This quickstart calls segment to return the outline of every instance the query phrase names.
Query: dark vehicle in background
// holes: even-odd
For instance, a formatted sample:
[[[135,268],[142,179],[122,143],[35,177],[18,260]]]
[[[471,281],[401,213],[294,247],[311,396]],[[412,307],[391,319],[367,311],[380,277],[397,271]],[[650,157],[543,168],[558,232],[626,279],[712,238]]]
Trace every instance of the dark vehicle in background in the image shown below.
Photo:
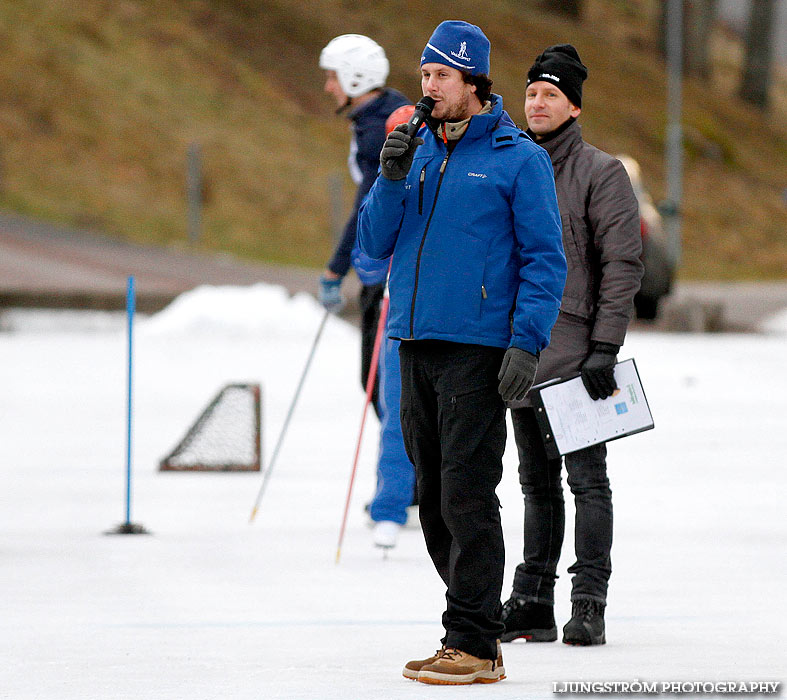
[[[670,292],[675,274],[675,263],[671,256],[662,217],[643,185],[640,167],[636,160],[626,155],[616,156],[621,161],[630,177],[639,204],[640,214],[640,226],[643,250],[641,259],[645,267],[640,290],[634,299],[637,318],[644,319],[654,319],[657,315],[659,300]]]

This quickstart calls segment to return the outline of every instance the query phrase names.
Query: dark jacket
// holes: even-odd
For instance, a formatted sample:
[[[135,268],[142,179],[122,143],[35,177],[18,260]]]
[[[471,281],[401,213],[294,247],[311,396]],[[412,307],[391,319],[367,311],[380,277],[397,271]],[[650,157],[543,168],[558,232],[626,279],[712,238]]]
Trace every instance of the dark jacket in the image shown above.
[[[583,141],[579,124],[574,122],[557,136],[540,144],[547,150],[553,165],[562,226],[563,243],[568,269],[560,310],[549,347],[542,353],[536,383],[577,373],[595,341],[622,345],[633,310],[633,299],[639,288],[643,271],[638,203],[625,169],[617,159]],[[531,405],[528,398],[511,406]]]
[[[346,223],[343,234],[327,267],[333,272],[341,276],[347,275],[351,261],[351,254],[356,238],[358,211],[361,203],[376,179],[379,167],[379,154],[385,139],[385,123],[390,114],[401,106],[412,104],[403,94],[391,88],[385,88],[377,98],[363,104],[349,113],[348,117],[352,123],[351,127],[352,133],[348,163],[351,174],[358,187],[352,212]]]
[[[389,336],[401,339],[434,339],[504,348],[513,345],[535,354],[546,346],[557,314],[566,271],[560,236],[560,224],[552,172],[547,154],[513,124],[503,109],[501,97],[493,95],[491,113],[475,115],[452,151],[425,125],[419,133],[426,142],[415,151],[414,160],[406,180],[390,181],[380,175],[360,210],[358,234],[360,248],[375,260],[394,255],[390,279]]]

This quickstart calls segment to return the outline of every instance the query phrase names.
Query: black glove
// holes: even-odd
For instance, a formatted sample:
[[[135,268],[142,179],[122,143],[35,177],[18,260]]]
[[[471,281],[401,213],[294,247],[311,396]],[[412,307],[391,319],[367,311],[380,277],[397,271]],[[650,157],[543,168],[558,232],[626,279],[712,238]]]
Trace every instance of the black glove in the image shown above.
[[[405,179],[411,167],[415,151],[418,146],[425,142],[421,137],[411,137],[406,134],[407,124],[401,124],[389,133],[380,153],[381,171],[383,176],[387,179],[395,181]]]
[[[612,395],[618,387],[614,375],[614,367],[620,346],[602,342],[596,342],[592,351],[581,367],[581,375],[583,383],[592,400],[605,399]]]
[[[510,347],[506,350],[498,377],[500,381],[498,390],[504,401],[522,400],[532,386],[538,365],[538,357],[517,347]]]

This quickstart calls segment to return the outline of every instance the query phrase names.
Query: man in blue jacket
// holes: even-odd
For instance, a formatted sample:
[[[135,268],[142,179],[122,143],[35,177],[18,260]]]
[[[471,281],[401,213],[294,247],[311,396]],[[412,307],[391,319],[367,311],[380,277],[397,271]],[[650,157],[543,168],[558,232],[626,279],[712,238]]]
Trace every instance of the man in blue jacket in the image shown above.
[[[361,382],[365,390],[370,368],[382,299],[389,263],[371,260],[355,247],[358,207],[377,177],[380,151],[386,135],[386,122],[390,115],[411,102],[397,90],[384,87],[390,66],[383,49],[369,37],[347,33],[331,40],[321,52],[319,64],[326,73],[325,91],[334,97],[339,111],[350,110],[351,134],[349,165],[351,175],[358,186],[354,207],[333,255],[320,279],[319,300],[328,311],[337,311],[342,307],[341,285],[352,264],[362,284],[360,296],[361,320]],[[374,545],[388,549],[395,546],[400,529],[407,521],[407,508],[413,501],[415,475],[404,449],[399,420],[399,364],[395,341],[390,340],[381,347],[378,378],[372,394],[372,403],[381,422],[376,492],[369,506],[369,514],[374,524],[373,539]]]
[[[388,336],[399,339],[402,382],[401,415],[405,445],[416,470],[420,517],[429,555],[447,587],[443,647],[434,657],[406,663],[403,676],[434,684],[490,683],[506,677],[497,641],[504,630],[499,614],[505,553],[496,490],[501,477],[506,434],[504,401],[525,396],[532,383],[541,350],[548,344],[550,329],[557,316],[566,270],[552,167],[547,154],[511,122],[489,80],[489,41],[477,26],[450,20],[438,25],[421,56],[422,91],[436,102],[430,119],[412,139],[401,126],[389,135],[380,154],[381,172],[359,212],[358,245],[373,259],[394,256],[389,283],[391,300]]]

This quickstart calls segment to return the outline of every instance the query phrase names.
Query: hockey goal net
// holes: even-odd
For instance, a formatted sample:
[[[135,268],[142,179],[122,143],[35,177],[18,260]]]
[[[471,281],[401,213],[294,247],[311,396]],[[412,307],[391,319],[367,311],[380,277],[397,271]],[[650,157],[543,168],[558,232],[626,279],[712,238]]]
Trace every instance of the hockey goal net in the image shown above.
[[[160,461],[160,471],[261,471],[261,389],[259,384],[230,384],[223,387],[202,412],[175,448]]]

